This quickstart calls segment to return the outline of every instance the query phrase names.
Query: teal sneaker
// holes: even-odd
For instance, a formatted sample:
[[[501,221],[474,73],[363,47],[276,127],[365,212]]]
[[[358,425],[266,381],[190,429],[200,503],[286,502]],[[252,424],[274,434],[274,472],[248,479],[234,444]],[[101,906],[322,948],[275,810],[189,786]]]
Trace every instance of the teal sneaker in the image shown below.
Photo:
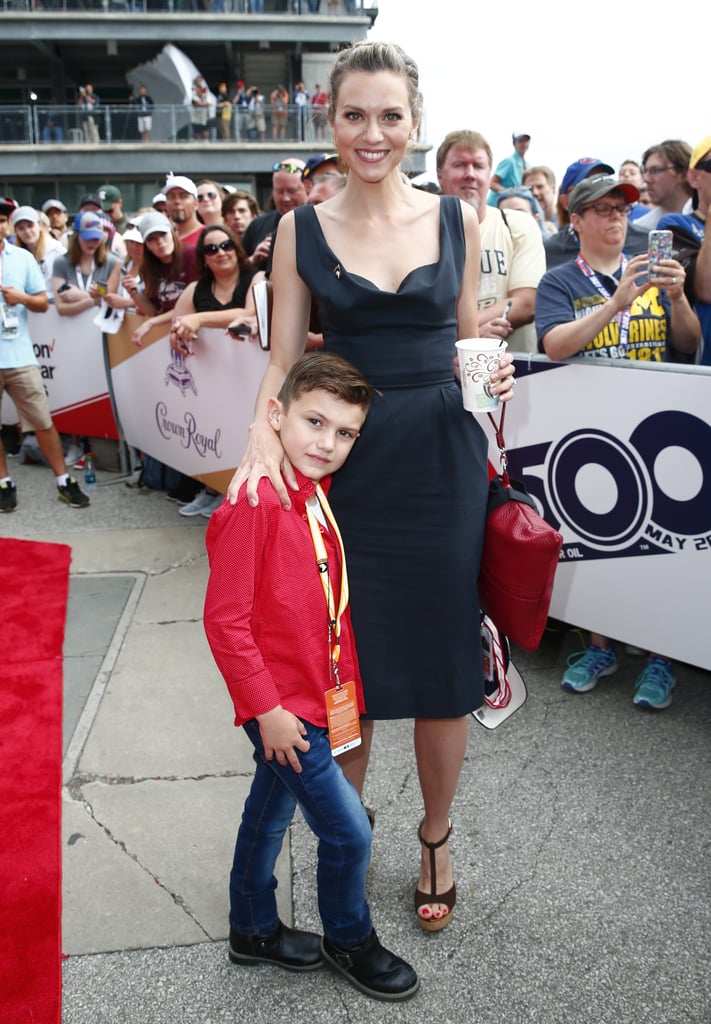
[[[665,659],[652,655],[636,682],[633,703],[639,707],[661,710],[669,707],[672,701],[672,692],[675,686],[672,663]]]
[[[561,681],[562,687],[573,692],[580,693],[588,692],[594,688],[601,677],[610,675],[616,671],[618,667],[617,657],[613,648],[605,649],[601,648],[596,645],[590,645],[587,651],[574,653],[568,657],[568,667]]]

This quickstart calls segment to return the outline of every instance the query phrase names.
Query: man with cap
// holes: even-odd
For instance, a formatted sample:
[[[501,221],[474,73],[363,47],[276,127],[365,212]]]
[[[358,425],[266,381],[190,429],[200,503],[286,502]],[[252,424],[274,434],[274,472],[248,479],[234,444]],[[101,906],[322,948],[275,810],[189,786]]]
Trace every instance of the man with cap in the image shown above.
[[[340,190],[345,182],[345,175],[338,170],[338,155],[334,153],[320,153],[311,156],[307,161],[302,174],[302,179],[308,197],[314,187],[329,178],[333,179],[333,183],[339,182],[338,186],[334,188],[332,194]],[[322,197],[319,202],[325,201]]]
[[[69,239],[71,233],[67,226],[68,218],[68,212],[66,207],[59,199],[51,198],[42,203],[41,211],[46,214],[50,224],[49,233],[54,239],[62,244],[66,249]]]
[[[74,509],[89,506],[89,499],[81,490],[76,480],[68,475],[60,437],[52,422],[48,403],[28,326],[28,311],[42,313],[48,309],[48,299],[44,277],[37,262],[30,252],[9,243],[10,218],[18,206],[11,200],[0,197],[0,397],[6,391],[14,401],[24,430],[34,432],[41,451],[56,476],[58,498]],[[9,475],[4,449],[0,439],[0,513],[13,512],[17,506],[16,486]]]
[[[461,130],[449,133],[438,148],[436,160],[438,180],[444,194],[457,196],[477,211],[481,242],[481,268],[478,293],[479,333],[481,337],[507,340],[510,351],[535,351],[536,340],[533,322],[536,288],[545,268],[542,236],[535,220],[526,213],[514,210],[504,212],[486,203],[492,172],[492,151],[486,139],[478,132]]]
[[[297,158],[289,158],[275,162],[272,169],[272,196],[276,209],[255,218],[246,230],[242,240],[242,244],[249,257],[249,265],[256,269],[264,269],[267,275],[271,268],[271,258],[273,239],[282,215],[306,203],[307,195],[306,189],[302,176],[306,166],[304,162]]]
[[[128,221],[123,210],[121,192],[117,187],[110,184],[106,184],[99,187],[98,194],[102,204],[102,210],[110,216],[116,231],[122,235],[129,225]]]
[[[672,347],[687,355],[698,348],[700,324],[684,293],[685,272],[683,266],[675,259],[662,259],[655,268],[650,268],[646,252],[627,259],[623,253],[629,205],[639,200],[639,190],[633,185],[603,174],[578,183],[568,197],[568,209],[573,227],[581,243],[577,257],[546,273],[539,284],[536,305],[536,324],[541,347],[551,359],[560,360],[579,355],[589,358],[623,358],[660,363],[670,358]],[[601,677],[614,673],[618,666],[614,646],[608,638],[592,632],[589,649],[571,656],[560,685],[574,694],[592,691]],[[653,653],[636,682],[633,701],[636,706],[661,710],[669,706],[675,683],[671,661]]]
[[[525,156],[530,144],[530,134],[515,131],[512,135],[514,150],[512,155],[506,158],[499,163],[490,181],[490,190],[487,202],[489,206],[497,206],[496,193],[508,188],[519,187],[523,184],[523,173],[527,167]]]
[[[547,269],[551,269],[565,263],[577,254],[579,247],[578,239],[570,224],[568,205],[569,197],[575,187],[586,178],[601,175],[614,175],[614,168],[597,158],[583,157],[571,163],[566,170],[560,185],[557,208],[560,230],[545,240],[544,244]],[[624,250],[629,257],[647,251],[647,233],[628,221]]]
[[[167,215],[175,225],[180,240],[184,248],[195,248],[199,236],[203,227],[197,217],[197,187],[191,179],[183,175],[175,175],[171,173],[167,176],[163,191],[166,198],[167,210]]]
[[[103,199],[101,194],[101,190],[96,192],[84,194],[81,198],[79,204],[78,214],[89,212],[99,214],[103,213]],[[125,246],[119,232],[115,231],[108,246],[110,252],[117,256],[123,264],[127,255]]]
[[[711,366],[711,232],[706,234],[705,227],[711,208],[711,135],[703,138],[694,148],[690,156],[687,178],[692,191],[692,212],[665,214],[658,222],[658,229],[668,229],[674,232],[674,249],[680,252],[680,259],[687,268],[686,293],[699,318],[702,330],[703,346],[700,361],[702,365]]]

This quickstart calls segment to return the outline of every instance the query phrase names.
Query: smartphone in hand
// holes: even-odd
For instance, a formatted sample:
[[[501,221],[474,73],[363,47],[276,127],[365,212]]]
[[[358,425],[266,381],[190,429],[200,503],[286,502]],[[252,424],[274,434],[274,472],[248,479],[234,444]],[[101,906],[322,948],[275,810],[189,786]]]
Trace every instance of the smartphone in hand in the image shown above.
[[[650,230],[648,237],[649,277],[654,277],[661,260],[672,258],[672,249],[673,237],[672,230]]]
[[[251,334],[251,327],[245,323],[240,323],[227,328],[228,333],[234,338],[243,339]]]

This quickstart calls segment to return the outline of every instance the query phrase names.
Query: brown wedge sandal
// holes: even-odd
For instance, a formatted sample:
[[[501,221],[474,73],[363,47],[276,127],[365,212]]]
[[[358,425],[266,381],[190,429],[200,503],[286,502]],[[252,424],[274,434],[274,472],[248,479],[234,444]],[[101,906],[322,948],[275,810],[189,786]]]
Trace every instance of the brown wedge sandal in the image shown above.
[[[447,833],[440,841],[431,843],[423,839],[422,834],[423,820],[418,827],[418,837],[420,841],[429,851],[431,882],[430,880],[431,893],[425,893],[417,888],[415,892],[415,906],[418,922],[423,929],[429,931],[439,931],[448,925],[451,919],[456,900],[456,887],[454,883],[446,893],[437,893],[437,881],[435,857],[435,851],[446,843],[452,831],[452,825],[450,820]],[[419,912],[420,908],[432,903],[438,903],[447,907],[447,911],[441,918],[423,918]]]

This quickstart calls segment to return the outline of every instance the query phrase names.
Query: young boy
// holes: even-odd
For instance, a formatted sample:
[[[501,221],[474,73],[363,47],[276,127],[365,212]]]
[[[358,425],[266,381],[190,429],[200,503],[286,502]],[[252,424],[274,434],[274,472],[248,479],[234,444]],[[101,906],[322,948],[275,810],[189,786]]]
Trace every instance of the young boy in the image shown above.
[[[370,405],[373,389],[355,368],[339,356],[314,351],[298,360],[287,376],[277,398],[269,399],[268,416],[296,473],[300,490],[291,494],[292,508],[285,512],[268,480],[260,482],[258,507],[248,505],[244,485],[234,506],[226,502],[211,517],[206,540],[211,569],[203,617],[208,641],[235,705],[235,725],[242,725],[255,749],[256,771],[238,832],[230,883],[230,960],[245,965],[268,961],[293,971],[317,969],[326,961],[365,994],[384,1000],[406,999],[417,991],[420,979],[408,964],[381,946],[373,928],[365,895],[365,877],[370,858],[371,827],[356,791],[345,778],[332,752],[336,729],[328,730],[327,703],[350,691],[353,695],[353,725],[364,708],[360,677],[349,612],[346,566],[340,536],[325,496],[331,475],[343,464],[357,438]],[[318,839],[318,901],[325,937],[286,927],[277,917],[274,866],[297,804]]]

